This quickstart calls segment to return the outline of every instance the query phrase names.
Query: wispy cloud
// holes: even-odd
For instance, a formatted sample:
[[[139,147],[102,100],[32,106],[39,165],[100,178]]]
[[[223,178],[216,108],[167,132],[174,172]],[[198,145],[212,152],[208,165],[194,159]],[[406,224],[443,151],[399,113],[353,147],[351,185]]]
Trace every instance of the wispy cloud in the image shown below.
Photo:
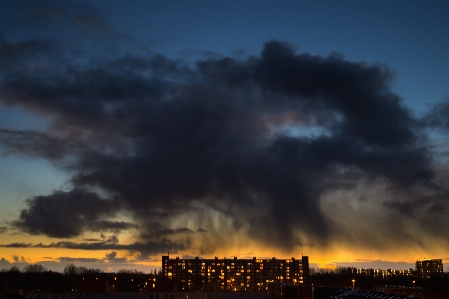
[[[163,239],[159,242],[151,242],[143,243],[137,242],[130,244],[120,244],[116,242],[83,242],[79,243],[67,241],[56,242],[47,244],[39,243],[35,244],[31,243],[21,243],[21,242],[5,244],[0,244],[0,247],[9,248],[53,248],[68,249],[91,250],[124,250],[141,252],[147,256],[150,255],[159,255],[162,253],[171,252],[175,253],[188,247],[189,243],[188,242],[176,243],[166,239]],[[111,254],[106,258],[113,260],[116,256],[116,252]]]

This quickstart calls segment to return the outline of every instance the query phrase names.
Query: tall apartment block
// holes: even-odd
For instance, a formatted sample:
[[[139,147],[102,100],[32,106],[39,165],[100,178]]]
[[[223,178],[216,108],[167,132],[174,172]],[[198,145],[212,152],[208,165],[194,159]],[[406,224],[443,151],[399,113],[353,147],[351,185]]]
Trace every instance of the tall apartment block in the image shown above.
[[[443,272],[443,264],[442,259],[424,259],[424,260],[416,262],[416,269],[419,276],[425,279],[428,278],[433,275],[438,274],[442,274]]]
[[[255,257],[251,259],[238,259],[235,257],[232,259],[219,259],[216,257],[213,259],[181,259],[178,257],[171,259],[167,256],[162,256],[162,273],[167,279],[174,280],[175,290],[182,291],[268,291],[268,283],[278,283],[296,285],[307,285],[309,274],[309,269],[308,256],[304,256],[300,259],[290,258],[292,259],[259,259]]]

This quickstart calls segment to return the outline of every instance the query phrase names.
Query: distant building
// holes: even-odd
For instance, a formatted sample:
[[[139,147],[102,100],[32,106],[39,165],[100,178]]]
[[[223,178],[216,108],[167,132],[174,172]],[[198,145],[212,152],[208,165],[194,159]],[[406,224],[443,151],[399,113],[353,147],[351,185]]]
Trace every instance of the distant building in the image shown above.
[[[309,274],[309,268],[308,257],[304,256],[300,259],[290,258],[292,259],[259,259],[255,257],[251,259],[238,259],[235,257],[232,259],[217,259],[202,259],[198,258],[192,259],[181,259],[178,257],[171,259],[167,256],[162,256],[162,273],[166,278],[174,281],[175,291],[209,291],[213,292],[226,291],[267,291],[269,283],[278,283],[296,285],[307,285]]]
[[[425,259],[421,261],[416,261],[416,268],[418,276],[424,279],[430,278],[430,276],[443,273],[443,264],[442,259]]]
[[[363,269],[356,269],[357,271],[357,276],[376,277],[385,278],[394,276],[399,277],[405,277],[403,276],[409,277],[413,277],[414,273],[414,269],[404,270],[384,269],[385,270],[377,269],[365,269],[361,268]]]

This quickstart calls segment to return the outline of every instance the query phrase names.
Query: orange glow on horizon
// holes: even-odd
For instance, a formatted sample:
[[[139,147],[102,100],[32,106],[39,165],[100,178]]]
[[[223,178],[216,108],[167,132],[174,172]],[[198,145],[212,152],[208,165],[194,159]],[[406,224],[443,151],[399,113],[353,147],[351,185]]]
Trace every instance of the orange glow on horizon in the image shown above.
[[[443,258],[447,255],[441,247],[434,247],[431,252],[421,248],[414,247],[394,248],[366,248],[360,247],[356,248],[351,244],[334,244],[330,243],[324,247],[312,246],[297,246],[290,249],[281,249],[275,244],[265,245],[253,239],[245,238],[245,242],[238,242],[244,237],[244,233],[238,233],[225,240],[222,236],[211,236],[211,239],[199,238],[197,244],[211,245],[209,253],[205,253],[197,248],[176,253],[170,252],[170,257],[197,256],[204,258],[224,257],[231,258],[235,257],[240,258],[268,258],[275,257],[280,259],[301,258],[302,254],[309,257],[309,263],[311,267],[317,267],[323,269],[334,269],[342,264],[357,267],[363,267],[366,263],[374,261],[389,262],[400,262],[412,265],[417,260],[427,257]],[[146,272],[150,272],[161,267],[161,256],[167,253],[151,256],[141,260],[138,252],[111,249],[103,250],[89,250],[54,248],[19,248],[1,247],[1,257],[10,262],[3,268],[8,268],[16,262],[31,263],[46,262],[45,266],[51,269],[52,265],[58,264],[64,266],[70,263],[70,259],[74,260],[74,265],[82,265],[87,267],[98,268],[113,272],[125,268],[130,269],[137,268]],[[27,243],[48,245],[54,243],[56,239],[39,236],[26,236]],[[2,240],[2,244],[8,244],[24,241],[24,235],[5,236]],[[118,264],[109,262],[105,257],[112,252],[116,252],[116,258],[126,258],[125,262]],[[123,234],[120,238],[120,244],[128,244],[124,240],[132,240],[132,236]],[[77,240],[70,241],[76,243],[84,242],[81,237]],[[83,259],[92,259],[93,262],[83,262]],[[63,258],[68,258],[65,262]]]

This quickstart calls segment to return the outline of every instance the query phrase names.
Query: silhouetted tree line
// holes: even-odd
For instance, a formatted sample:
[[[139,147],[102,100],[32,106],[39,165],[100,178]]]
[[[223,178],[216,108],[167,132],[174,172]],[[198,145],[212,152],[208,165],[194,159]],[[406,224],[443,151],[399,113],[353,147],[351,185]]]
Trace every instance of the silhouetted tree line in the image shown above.
[[[449,273],[447,272],[442,274],[434,275],[427,279],[420,278],[415,270],[411,276],[392,274],[384,277],[375,275],[375,270],[371,269],[363,273],[358,273],[357,268],[349,267],[338,267],[335,269],[310,268],[310,275],[309,282],[315,286],[323,286],[347,288],[352,288],[352,280],[355,279],[355,288],[366,290],[372,290],[375,285],[403,286],[408,287],[419,287],[427,289],[447,289],[449,285]]]
[[[80,266],[78,267],[73,264],[68,264],[65,268],[64,267],[63,274],[68,275],[82,275],[86,276],[98,274],[103,272],[102,270],[94,268],[88,268]]]
[[[19,293],[35,292],[35,293],[58,292],[76,292],[78,285],[81,280],[108,280],[110,285],[114,284],[114,292],[138,292],[142,290],[150,278],[155,278],[162,277],[162,272],[156,270],[152,273],[146,274],[140,271],[124,269],[120,270],[115,273],[105,273],[99,269],[82,267],[78,267],[73,264],[68,264],[64,269],[62,273],[50,271],[40,264],[32,264],[25,266],[21,271],[17,266],[13,266],[9,269],[4,269],[0,270],[0,281],[8,281],[10,286],[14,292]],[[349,288],[352,287],[352,280],[355,279],[355,287],[364,290],[372,290],[374,285],[383,285],[413,287],[415,282],[416,287],[420,287],[426,289],[447,289],[449,285],[449,273],[447,272],[440,275],[434,275],[427,279],[419,278],[415,271],[413,276],[394,275],[394,274],[384,277],[374,275],[374,271],[368,271],[362,274],[358,274],[356,268],[348,267],[338,267],[335,269],[321,269],[311,268],[310,271],[309,283],[318,286]]]
[[[0,281],[8,281],[10,286],[15,293],[25,293],[30,292],[37,293],[60,292],[76,292],[80,281],[108,280],[110,286],[114,284],[114,292],[138,292],[150,278],[155,278],[163,276],[161,270],[147,274],[141,271],[124,269],[120,270],[115,273],[106,273],[99,269],[94,268],[78,267],[73,264],[68,264],[64,269],[62,273],[49,270],[40,264],[32,264],[25,266],[21,271],[17,266],[13,266],[9,269],[4,269],[0,270]]]
[[[0,270],[0,281],[8,281],[11,288],[15,291],[31,292],[37,290],[48,288],[51,283],[56,285],[60,283],[62,274],[60,273],[49,271],[43,266],[39,264],[31,264],[24,267],[22,271],[16,266],[12,266],[8,271],[4,269]]]

